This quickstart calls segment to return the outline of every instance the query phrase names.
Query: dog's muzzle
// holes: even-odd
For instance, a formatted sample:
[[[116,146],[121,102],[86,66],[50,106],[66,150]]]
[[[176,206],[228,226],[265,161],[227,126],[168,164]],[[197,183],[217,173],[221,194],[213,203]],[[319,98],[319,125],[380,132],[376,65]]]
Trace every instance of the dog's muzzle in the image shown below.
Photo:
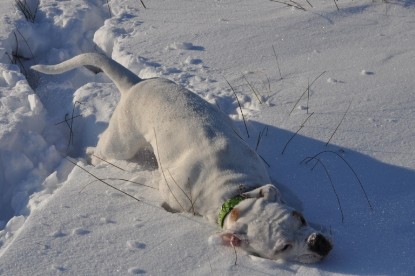
[[[307,239],[307,243],[309,250],[318,254],[323,257],[327,256],[330,251],[331,251],[332,247],[332,243],[321,234],[317,233],[312,233]]]

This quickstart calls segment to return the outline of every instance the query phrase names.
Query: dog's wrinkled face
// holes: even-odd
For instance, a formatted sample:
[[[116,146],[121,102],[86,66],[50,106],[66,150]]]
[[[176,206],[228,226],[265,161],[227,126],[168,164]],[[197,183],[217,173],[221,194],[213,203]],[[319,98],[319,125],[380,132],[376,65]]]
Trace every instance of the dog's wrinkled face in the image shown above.
[[[292,261],[297,261],[303,263],[313,263],[319,261],[329,253],[332,248],[332,244],[330,240],[310,227],[300,213],[279,202],[271,202],[265,198],[251,198],[244,200],[235,207],[227,217],[224,224],[224,231],[221,235],[223,240],[230,245],[237,246],[253,255],[274,260],[281,259]]]

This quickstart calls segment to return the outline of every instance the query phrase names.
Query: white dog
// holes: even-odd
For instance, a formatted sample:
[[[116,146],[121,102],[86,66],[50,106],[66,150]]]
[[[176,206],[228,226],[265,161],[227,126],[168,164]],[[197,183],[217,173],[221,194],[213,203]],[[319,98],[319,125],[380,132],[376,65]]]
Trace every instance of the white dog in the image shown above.
[[[75,57],[62,63],[50,66],[42,65],[32,66],[34,70],[49,74],[58,74],[83,65],[91,65],[102,69],[116,85],[121,93],[121,99],[112,116],[108,127],[100,138],[93,154],[108,159],[132,159],[141,148],[152,148],[157,159],[162,178],[159,185],[159,189],[165,201],[165,207],[173,211],[182,212],[192,212],[206,217],[209,221],[219,224],[224,230],[220,235],[225,244],[239,247],[251,254],[270,259],[282,259],[310,263],[318,261],[327,255],[332,248],[331,241],[308,226],[302,215],[282,202],[278,190],[272,185],[265,166],[254,150],[238,137],[228,116],[192,92],[166,79],[158,78],[143,80],[115,61],[103,55],[87,53]]]

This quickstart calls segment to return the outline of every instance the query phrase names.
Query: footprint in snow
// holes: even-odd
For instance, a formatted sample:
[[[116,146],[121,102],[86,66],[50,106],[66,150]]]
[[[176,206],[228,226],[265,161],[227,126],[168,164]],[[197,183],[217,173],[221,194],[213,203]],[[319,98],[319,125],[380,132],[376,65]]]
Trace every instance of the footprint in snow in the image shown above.
[[[145,274],[146,272],[145,270],[135,267],[131,268],[129,268],[128,271],[128,273],[136,275],[139,274]]]
[[[51,234],[51,237],[58,238],[66,236],[68,234],[63,233],[61,230],[57,230],[59,231],[56,231]]]
[[[52,270],[56,271],[63,272],[66,270],[63,266],[58,266],[60,265],[53,264],[52,266]]]
[[[142,228],[144,225],[144,223],[138,223],[134,224],[134,227],[140,229],[138,228]]]
[[[103,217],[101,219],[100,217],[99,223],[100,225],[109,224],[113,224],[117,223],[113,220]]]
[[[177,43],[179,42],[175,42],[171,44],[166,48],[169,50],[187,50],[200,51],[204,51],[205,49],[204,47],[200,46],[193,45],[193,43],[189,42],[185,42]]]
[[[128,248],[132,250],[141,249],[145,249],[146,247],[147,246],[143,243],[136,241],[129,240],[131,241],[127,241],[127,243],[126,243]]]
[[[361,73],[361,75],[374,75],[374,72],[369,71],[365,70],[362,70]]]
[[[90,231],[82,228],[76,228],[74,229],[73,229],[71,233],[73,234],[71,235],[86,235],[90,233]]]

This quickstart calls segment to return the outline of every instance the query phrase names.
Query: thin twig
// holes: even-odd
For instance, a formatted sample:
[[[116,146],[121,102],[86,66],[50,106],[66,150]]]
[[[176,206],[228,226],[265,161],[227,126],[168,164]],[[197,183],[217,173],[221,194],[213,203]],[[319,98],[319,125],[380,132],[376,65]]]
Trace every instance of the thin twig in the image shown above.
[[[140,0],[141,3],[145,9],[147,9],[143,1],[144,0]]]
[[[343,116],[339,123],[330,137],[325,146],[329,146],[327,145],[329,144],[331,140],[334,136],[342,123],[346,116],[350,108],[351,104],[351,101],[348,106],[348,107],[343,115]]]
[[[231,85],[228,80],[224,77],[225,80],[228,84],[233,92],[236,99],[242,116],[246,131],[248,139],[250,137],[249,134],[248,128],[246,122],[245,117],[242,110],[240,102],[237,96],[236,92]]]
[[[307,89],[302,93],[300,97],[294,105],[289,114],[290,116],[294,110],[297,106],[297,105],[300,101],[307,91],[309,91],[310,88],[322,75],[326,73],[326,71],[323,72],[318,76],[314,79],[312,83],[308,85]]]
[[[305,125],[305,124],[308,120],[314,113],[315,112],[311,113],[301,125],[299,129],[295,132],[285,145],[281,154],[283,155],[286,149],[289,144],[299,132]]]

